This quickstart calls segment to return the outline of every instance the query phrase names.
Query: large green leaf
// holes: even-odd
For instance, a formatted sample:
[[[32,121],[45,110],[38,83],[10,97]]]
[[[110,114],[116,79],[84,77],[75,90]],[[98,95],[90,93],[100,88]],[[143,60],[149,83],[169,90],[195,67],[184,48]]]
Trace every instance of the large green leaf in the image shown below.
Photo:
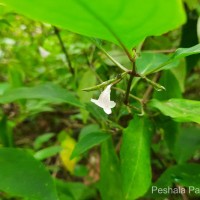
[[[200,101],[189,100],[183,99],[171,99],[167,101],[159,101],[155,99],[154,99],[148,104],[152,107],[159,109],[164,115],[169,116],[177,121],[184,122],[193,122],[200,123],[200,114],[199,116],[200,110]]]
[[[122,145],[120,154],[121,158],[122,184],[123,183],[124,198],[127,200],[132,200],[137,198],[143,195],[148,189],[151,183],[151,175],[150,154],[151,126],[149,122],[145,119],[134,116],[134,119],[130,121],[128,127],[124,130],[123,135]]]
[[[24,151],[19,149],[9,148],[0,148],[0,190],[1,190],[11,195],[23,197],[30,200],[58,200],[58,199],[53,181],[50,176],[50,175],[41,163],[33,158],[31,155]]]
[[[101,176],[100,181],[100,186],[99,186],[102,199],[103,200],[109,200],[113,199],[122,200],[122,196],[121,177],[119,161],[117,156],[111,139],[110,139],[101,144],[101,167],[100,172]]]
[[[157,0],[152,1],[146,0],[125,0],[127,1],[119,0],[96,0],[92,1],[84,0],[59,0],[55,1],[43,0],[44,1],[36,0],[29,1],[25,0],[20,0],[20,2],[15,0],[2,0],[8,5],[15,9],[15,10],[32,18],[47,22],[69,30],[78,33],[88,36],[104,39],[124,46],[129,49],[130,49],[140,42],[146,37],[152,35],[159,35],[177,27],[185,22],[185,15],[183,9],[181,0],[167,0],[169,1]]]
[[[82,106],[81,104],[75,96],[74,94],[69,92],[63,88],[62,88],[57,85],[50,83],[45,83],[45,84],[32,87],[22,87],[14,89],[12,89],[4,93],[0,98],[0,104],[8,103],[11,102],[22,99],[43,99],[49,102],[54,103],[67,103],[76,106],[80,107]]]
[[[110,136],[109,134],[101,131],[95,131],[93,132],[89,132],[88,134],[84,134],[81,138],[80,136],[78,143],[76,144],[75,148],[72,153],[71,158],[71,159],[77,156],[78,156],[86,151],[91,148],[97,145],[102,143],[103,141],[107,140]]]

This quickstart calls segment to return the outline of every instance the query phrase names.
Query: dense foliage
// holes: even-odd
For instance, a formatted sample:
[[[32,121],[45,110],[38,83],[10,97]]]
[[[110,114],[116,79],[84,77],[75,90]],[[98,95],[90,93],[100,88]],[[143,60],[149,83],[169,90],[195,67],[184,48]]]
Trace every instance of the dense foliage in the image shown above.
[[[34,200],[98,200],[171,199],[199,199],[200,193],[200,90],[199,86],[200,80],[200,5],[198,0],[184,1],[184,6],[181,0],[156,1],[140,0],[129,0],[125,1],[117,0],[94,0],[89,3],[85,0],[30,1],[24,0],[3,0],[0,4],[0,163],[0,200],[17,200],[21,199]]]

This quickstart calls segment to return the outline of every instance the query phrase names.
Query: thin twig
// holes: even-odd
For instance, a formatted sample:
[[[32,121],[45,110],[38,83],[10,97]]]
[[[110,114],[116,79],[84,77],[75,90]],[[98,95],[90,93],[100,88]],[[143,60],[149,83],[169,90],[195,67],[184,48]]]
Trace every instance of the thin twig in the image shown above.
[[[147,102],[153,90],[153,86],[151,85],[150,84],[144,94],[142,99],[144,100],[142,100],[145,105],[146,101]],[[161,73],[156,73],[152,80],[153,82],[157,82],[159,80]]]
[[[129,94],[129,96],[135,100],[136,100],[141,103],[142,101],[142,99],[141,99],[136,96],[132,94]],[[125,91],[124,90],[120,88],[112,87],[112,88],[121,92],[125,94],[127,92]]]
[[[53,26],[54,31],[58,39],[62,50],[66,58],[68,65],[69,68],[72,75],[74,75],[74,70],[72,66],[70,58],[66,48],[65,47],[64,43],[61,37],[59,29],[57,27]]]
[[[87,64],[92,71],[94,73],[97,78],[99,82],[103,82],[103,81],[99,75],[98,76],[98,72],[97,74],[94,68],[92,60],[89,59],[87,53],[88,52],[84,52],[84,53],[86,60]]]

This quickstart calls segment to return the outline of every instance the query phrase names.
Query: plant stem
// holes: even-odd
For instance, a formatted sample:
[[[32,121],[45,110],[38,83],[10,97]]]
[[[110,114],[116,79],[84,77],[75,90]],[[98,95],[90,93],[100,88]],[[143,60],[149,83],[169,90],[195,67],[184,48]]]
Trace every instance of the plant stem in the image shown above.
[[[58,39],[62,50],[66,58],[68,65],[70,71],[73,76],[74,74],[74,69],[73,69],[69,55],[66,49],[63,41],[61,37],[59,29],[57,27],[53,26],[54,31]]]
[[[132,94],[129,94],[130,97],[141,103],[142,101],[142,99],[141,99],[136,96]],[[127,92],[121,89],[122,88],[113,87],[112,88],[123,93],[125,93]]]
[[[106,49],[104,49],[99,45],[98,44],[98,48],[102,50],[109,59],[117,66],[122,70],[125,71],[130,71],[122,65],[117,61],[109,54],[104,50]]]
[[[128,104],[128,100],[131,87],[132,82],[134,77],[139,75],[136,73],[135,58],[135,56],[132,62],[133,66],[132,65],[132,70],[130,74],[130,76],[127,87],[125,97],[125,99],[124,102],[126,106]]]

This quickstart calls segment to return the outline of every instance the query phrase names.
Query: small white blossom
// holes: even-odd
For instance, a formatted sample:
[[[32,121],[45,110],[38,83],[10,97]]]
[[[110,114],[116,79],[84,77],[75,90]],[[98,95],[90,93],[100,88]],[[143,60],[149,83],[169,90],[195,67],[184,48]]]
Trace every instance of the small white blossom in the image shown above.
[[[45,58],[49,56],[50,54],[50,52],[49,52],[42,47],[41,46],[37,49],[39,49],[39,52],[42,58]]]
[[[112,113],[111,108],[113,108],[117,105],[116,104],[114,101],[110,101],[110,97],[111,89],[112,84],[108,85],[105,89],[100,95],[98,99],[99,100],[91,99],[91,102],[95,103],[97,105],[102,108],[104,108],[102,109],[106,112],[104,113],[110,114]]]

